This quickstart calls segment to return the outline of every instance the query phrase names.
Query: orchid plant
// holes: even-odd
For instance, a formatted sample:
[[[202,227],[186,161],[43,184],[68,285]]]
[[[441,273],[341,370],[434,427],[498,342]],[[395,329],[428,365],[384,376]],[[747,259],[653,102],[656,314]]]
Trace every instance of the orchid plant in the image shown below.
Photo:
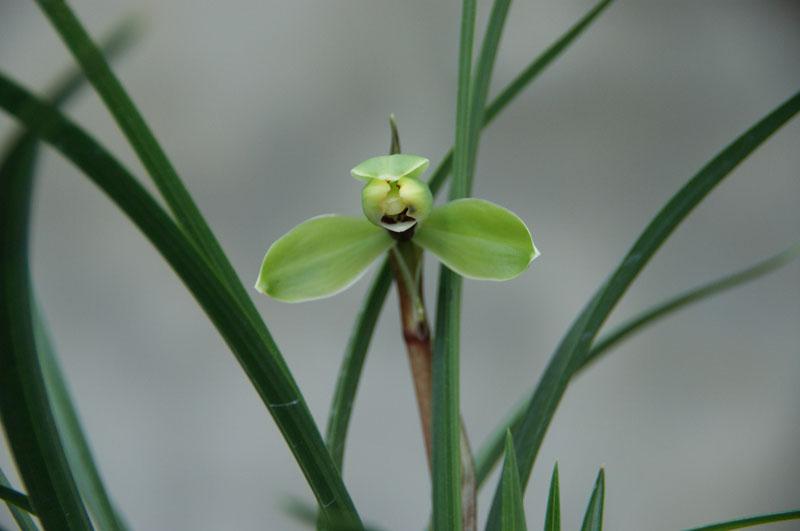
[[[654,254],[687,215],[743,160],[800,111],[800,91],[789,97],[728,145],[687,181],[653,218],[567,330],[537,382],[499,422],[474,453],[459,415],[459,333],[461,277],[504,281],[523,273],[538,253],[528,228],[516,214],[485,200],[469,198],[480,131],[613,2],[602,0],[535,60],[490,104],[487,97],[494,62],[510,1],[495,0],[473,72],[473,43],[477,1],[462,0],[454,148],[427,183],[420,179],[430,163],[426,158],[402,153],[394,119],[389,155],[372,157],[353,168],[351,176],[364,183],[361,193],[363,217],[330,214],[311,218],[288,232],[267,250],[255,288],[281,301],[296,302],[330,296],[352,285],[384,252],[389,256],[374,279],[347,343],[324,438],[287,363],[225,253],[149,127],[107,62],[111,44],[100,51],[66,1],[35,0],[79,63],[80,68],[45,100],[0,71],[0,108],[26,128],[8,147],[0,163],[0,377],[0,422],[21,481],[17,487],[0,469],[0,495],[20,529],[128,530],[126,519],[102,481],[42,319],[28,263],[29,222],[37,145],[47,143],[85,173],[136,225],[179,276],[224,339],[283,436],[318,505],[304,512],[322,529],[366,529],[341,473],[350,412],[376,320],[394,278],[431,476],[431,526],[438,531],[474,530],[477,526],[476,492],[497,462],[504,462],[486,518],[486,530],[526,530],[523,495],[547,430],[572,378],[632,333],[670,312],[768,273],[800,255],[798,243],[778,255],[654,305],[603,336],[597,336],[610,313]],[[151,177],[160,197],[145,188],[102,144],[60,111],[59,106],[86,78],[93,85]],[[434,339],[422,296],[422,256],[425,249],[441,260]],[[602,531],[605,482],[600,468],[580,529]],[[799,510],[727,521],[694,530],[737,529],[759,524],[800,519]],[[561,530],[558,469],[555,465],[545,512],[545,530]],[[440,187],[452,169],[451,201],[435,208],[432,191]]]

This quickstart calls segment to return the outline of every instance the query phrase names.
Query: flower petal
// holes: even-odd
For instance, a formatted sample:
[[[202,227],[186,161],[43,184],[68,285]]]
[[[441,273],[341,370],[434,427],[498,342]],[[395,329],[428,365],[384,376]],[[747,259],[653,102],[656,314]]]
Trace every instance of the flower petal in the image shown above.
[[[512,278],[523,272],[531,261],[539,254],[533,243],[528,228],[514,213],[493,203],[476,199],[460,199],[433,209],[430,215],[417,229],[413,241],[434,254],[447,266],[462,276],[479,279],[504,280]]]
[[[425,170],[429,163],[428,159],[414,155],[404,154],[396,154],[392,155],[373,157],[361,163],[351,170],[351,175],[358,180],[367,181],[372,178],[392,182],[404,177],[419,177]]]
[[[330,296],[348,287],[359,278],[373,261],[394,244],[394,240],[381,228],[374,225],[363,217],[356,217],[333,215],[323,215],[305,221],[280,238],[267,250],[255,288],[261,292],[286,302],[297,302]]]

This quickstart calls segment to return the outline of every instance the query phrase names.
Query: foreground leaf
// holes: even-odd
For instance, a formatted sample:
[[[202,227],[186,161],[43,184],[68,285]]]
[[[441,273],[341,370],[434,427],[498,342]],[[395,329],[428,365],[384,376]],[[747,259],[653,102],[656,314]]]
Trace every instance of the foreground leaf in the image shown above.
[[[800,511],[789,511],[791,512],[776,513],[751,517],[729,521],[713,524],[706,526],[691,529],[686,531],[729,531],[759,525],[791,520],[800,520]]]
[[[383,228],[374,225],[364,218],[334,215],[324,215],[307,220],[291,230],[274,243],[268,250],[262,264],[256,287],[260,291],[282,301],[296,302],[330,296],[345,289],[361,277],[369,266],[395,243]]]
[[[30,505],[29,498],[20,492],[19,494],[24,497],[27,503],[22,505],[22,509],[14,500],[9,500],[0,492],[0,499],[6,500],[6,504],[21,531],[39,531],[30,515],[34,511]],[[1,468],[0,471],[0,491],[4,488],[14,490]]]
[[[516,435],[515,443],[520,464],[522,483],[526,485],[548,426],[572,376],[576,371],[603,323],[627,289],[662,244],[694,207],[743,160],[774,132],[800,111],[800,91],[738,138],[715,157],[682,187],[652,220],[613,273],[590,300],[562,340],[541,378]],[[498,524],[502,487],[500,483],[496,490],[489,517],[489,529]]]
[[[581,531],[602,531],[604,496],[604,469],[601,468],[598,474],[581,528]]]
[[[414,237],[414,242],[435,255],[452,270],[465,277],[492,280],[506,280],[521,274],[538,254],[527,227],[516,215],[504,208],[484,200],[474,199],[460,199],[435,208],[427,219],[422,223]]]
[[[547,505],[545,518],[544,531],[561,531],[560,512],[560,491],[559,484],[558,463],[556,462],[553,470]]]
[[[354,530],[361,527],[359,518],[337,468],[332,461],[303,397],[263,322],[254,320],[239,299],[232,297],[229,287],[221,280],[217,270],[141,185],[100,145],[51,106],[37,99],[0,73],[0,105],[72,161],[120,207],[149,239],[184,282],[230,347],[281,431],[304,474],[324,513],[348,518]],[[6,392],[4,386],[0,386],[0,393]],[[33,497],[37,510],[42,512]]]
[[[507,430],[506,434],[505,457],[502,474],[502,480],[504,487],[503,493],[502,514],[502,522],[501,527],[502,531],[524,531],[527,529],[525,519],[522,496],[516,459],[511,432]]]
[[[8,442],[28,494],[45,528],[62,529],[92,529],[89,519],[70,471],[53,417],[35,346],[29,288],[28,242],[33,155],[36,145],[35,137],[30,136],[6,158],[0,170],[0,247],[4,256],[0,263],[0,328],[6,332],[0,335],[0,415]]]
[[[583,358],[578,361],[578,371],[584,370],[591,363],[622,341],[631,337],[646,326],[680,309],[714,295],[759,278],[779,268],[800,256],[800,244],[795,244],[777,255],[733,274],[713,281],[690,290],[680,295],[654,305],[620,325],[597,340]],[[510,411],[496,426],[475,454],[476,474],[479,486],[483,483],[492,468],[502,454],[505,429],[517,430],[535,391],[535,387],[518,401]]]

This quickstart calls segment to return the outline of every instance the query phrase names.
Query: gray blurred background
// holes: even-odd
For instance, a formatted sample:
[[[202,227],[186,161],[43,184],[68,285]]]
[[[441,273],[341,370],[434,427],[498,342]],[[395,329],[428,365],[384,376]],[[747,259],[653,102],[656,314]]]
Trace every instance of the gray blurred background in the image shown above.
[[[465,281],[462,331],[462,410],[476,448],[502,414],[536,381],[567,326],[654,214],[683,183],[728,142],[800,88],[800,2],[790,0],[618,1],[486,131],[481,145],[474,194],[515,210],[527,223],[542,254],[527,273],[506,283]],[[77,0],[71,3],[92,33],[98,36],[130,12],[146,16],[146,35],[115,67],[243,278],[251,286],[269,243],[306,218],[326,212],[359,213],[359,184],[348,175],[350,167],[388,149],[388,112],[396,113],[404,151],[429,157],[435,166],[452,143],[460,2],[323,1]],[[313,499],[283,439],[232,355],[176,276],[126,218],[64,159],[48,150],[43,158],[35,199],[32,254],[34,278],[68,379],[105,481],[134,529],[304,529],[281,509],[285,498]],[[578,528],[599,466],[607,468],[606,523],[609,530],[667,530],[800,507],[800,262],[681,313],[631,339],[573,382],[562,401],[537,460],[525,499],[529,527],[541,526],[552,464],[559,460],[565,530]],[[742,268],[783,249],[800,236],[800,120],[794,119],[735,171],[686,221],[654,258],[611,317],[612,324],[671,294]],[[364,520],[385,529],[419,529],[427,522],[431,490],[393,292],[378,325],[355,407],[344,469],[345,480]],[[252,294],[323,429],[343,348],[368,279],[334,298],[294,306]],[[60,42],[32,1],[0,0],[0,69],[40,91],[71,61]],[[514,2],[491,85],[493,95],[594,4],[587,0]],[[95,95],[87,89],[66,109],[146,181],[145,174]],[[436,263],[427,260],[428,302],[434,308]],[[493,476],[479,499],[481,522],[496,482]],[[490,2],[480,4],[477,39],[481,39]],[[0,466],[19,481],[3,443]],[[14,123],[0,115],[0,133],[11,133]],[[0,508],[0,527],[13,526],[8,512]],[[798,529],[797,524],[781,524],[770,529]]]

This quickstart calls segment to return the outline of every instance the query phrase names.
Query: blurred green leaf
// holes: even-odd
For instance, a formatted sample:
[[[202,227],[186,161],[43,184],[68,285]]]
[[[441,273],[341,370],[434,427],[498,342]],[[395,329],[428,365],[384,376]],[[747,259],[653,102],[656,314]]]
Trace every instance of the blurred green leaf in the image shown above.
[[[519,480],[518,470],[511,432],[507,430],[506,434],[505,455],[501,480],[504,487],[503,494],[501,531],[524,531],[527,529],[526,525],[521,488]]]
[[[53,356],[49,340],[43,330],[38,310],[34,304],[33,324],[35,345],[53,415],[69,467],[81,495],[98,525],[103,529],[116,530],[125,528],[111,504],[95,465],[65,386]],[[115,56],[128,49],[137,35],[139,27],[137,19],[127,18],[114,27],[103,40],[103,51],[110,56]],[[55,106],[65,103],[86,82],[82,72],[73,68],[56,83],[49,98]],[[25,144],[32,140],[30,135],[24,135],[9,147],[9,157],[16,158],[23,167],[28,167],[32,173],[27,177],[33,179],[32,171],[38,149],[28,149]],[[21,522],[17,517],[19,525],[27,529],[36,529],[32,521]],[[31,159],[24,162],[19,158],[22,151]]]
[[[79,491],[97,526],[104,530],[123,530],[127,528],[122,518],[111,501],[94,460],[78,416],[55,356],[49,334],[46,329],[37,305],[34,300],[33,311],[33,322],[35,342],[44,380],[57,428],[60,435],[65,454]]]
[[[759,525],[773,523],[790,520],[800,520],[800,511],[790,511],[788,512],[776,513],[751,517],[729,521],[691,529],[686,531],[729,531]]]
[[[543,438],[567,385],[589,348],[602,324],[626,290],[656,251],[677,226],[706,195],[743,160],[774,132],[800,111],[800,93],[797,93],[748,130],[716,156],[681,188],[653,219],[631,248],[615,271],[590,300],[558,346],[538,384],[518,430],[514,430],[516,450],[520,464],[522,485],[526,485]],[[496,529],[503,485],[498,483],[489,517],[489,529]]]
[[[558,468],[558,463],[556,462],[553,470],[549,492],[545,518],[544,531],[561,531],[560,512],[560,494]]]
[[[33,510],[28,497],[21,493],[17,493],[24,497],[27,502],[21,507],[12,500],[8,500],[2,493],[3,489],[9,489],[15,493],[17,492],[12,487],[2,469],[0,469],[0,499],[7,500],[6,504],[13,517],[21,531],[39,531],[30,515]]]
[[[263,322],[254,322],[239,299],[235,299],[207,258],[184,234],[145,190],[106,150],[51,106],[39,100],[0,74],[0,106],[29,127],[74,163],[108,195],[146,235],[185,283],[226,341],[262,399],[286,440],[318,501],[326,514],[346,514],[351,520],[353,528],[361,528],[360,521],[336,467],[333,463],[305,402]],[[37,510],[42,511],[33,497]]]
[[[635,316],[597,340],[579,363],[578,371],[585,369],[588,365],[623,340],[629,338],[649,324],[679,309],[721,292],[759,278],[790,262],[800,256],[800,242],[775,256],[733,274],[697,287],[678,296],[659,303]],[[493,466],[499,459],[503,451],[504,431],[510,427],[513,431],[518,429],[524,414],[537,388],[533,388],[519,400],[493,430],[475,454],[476,477],[480,486],[484,481]]]
[[[579,360],[579,370],[583,370],[593,361],[624,339],[626,339],[643,328],[676,311],[704,299],[758,278],[779,268],[800,256],[800,242],[776,255],[736,273],[692,289],[660,303],[626,321],[601,337],[594,343],[583,359]]]
[[[10,507],[12,505],[29,513],[35,515],[35,512],[30,502],[28,497],[24,494],[8,486],[4,485],[0,481],[0,499],[7,503]]]
[[[359,379],[371,338],[385,298],[393,279],[387,258],[383,263],[371,284],[350,336],[340,370],[330,411],[327,429],[326,443],[336,466],[342,471],[344,449],[347,430],[358,386]]]
[[[504,208],[484,200],[466,198],[450,202],[434,209],[429,217],[418,228],[413,241],[436,256],[451,269],[462,276],[479,279],[504,280],[512,278],[523,272],[538,254],[527,227],[515,214]]]
[[[604,470],[601,468],[598,474],[585,515],[581,529],[581,531],[602,531],[604,496]]]
[[[580,35],[613,0],[602,0],[579,21],[527,66],[492,102],[486,109],[483,116],[482,127],[485,127],[529,84]],[[429,185],[433,195],[437,194],[451,170],[453,165],[453,150],[451,149],[436,168],[429,181]]]
[[[511,0],[494,0],[476,67],[469,97],[470,114],[468,122],[469,126],[469,144],[468,153],[469,159],[466,172],[467,184],[467,190],[471,190],[474,177],[474,169],[476,162],[480,137],[483,127],[486,102],[496,56]]]
[[[266,253],[256,285],[258,290],[277,299],[288,302],[296,302],[330,296],[348,287],[362,276],[368,267],[394,244],[394,239],[383,229],[371,223],[362,216],[356,217],[333,215],[323,215],[308,220],[295,227],[273,244]]]
[[[7,331],[0,335],[0,416],[11,451],[31,501],[45,528],[62,529],[92,529],[88,516],[70,472],[54,420],[36,351],[31,313],[29,286],[28,247],[30,204],[36,138],[27,134],[5,157],[0,168],[0,247],[4,256],[0,263],[0,329]]]

